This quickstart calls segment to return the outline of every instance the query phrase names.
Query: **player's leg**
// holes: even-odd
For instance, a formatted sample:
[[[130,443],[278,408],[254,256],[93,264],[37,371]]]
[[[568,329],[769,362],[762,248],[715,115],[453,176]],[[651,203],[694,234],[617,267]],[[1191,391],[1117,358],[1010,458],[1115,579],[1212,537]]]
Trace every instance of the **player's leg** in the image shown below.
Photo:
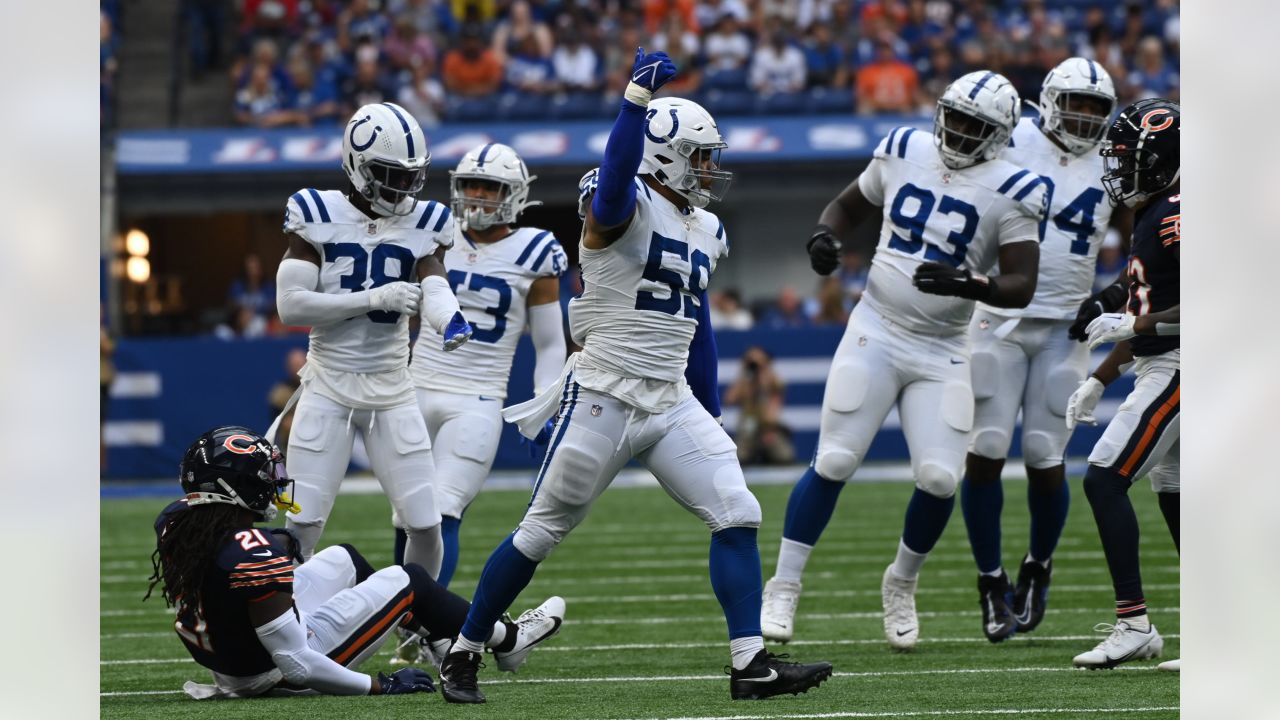
[[[1159,358],[1143,358],[1138,361],[1136,385],[1119,409],[1090,455],[1084,486],[1099,532],[1115,592],[1117,621],[1108,637],[1092,650],[1074,657],[1074,664],[1083,667],[1111,667],[1125,661],[1159,656],[1163,643],[1148,618],[1141,580],[1138,545],[1139,531],[1136,515],[1128,495],[1132,483],[1159,463],[1178,439],[1180,380],[1175,358],[1172,364],[1161,362]]]
[[[482,400],[478,397],[419,390],[420,406],[424,397],[428,403],[438,406],[449,403],[449,410],[442,412],[433,412],[428,416],[435,470],[435,494],[441,515],[444,558],[438,581],[447,587],[455,572],[459,555],[458,534],[465,510],[478,495],[492,467],[502,429],[501,403],[493,400]]]
[[[1159,506],[1177,550],[1180,552],[1180,440],[1175,440],[1162,460],[1152,468],[1149,474],[1153,489],[1157,494]]]
[[[1048,332],[1032,358],[1023,405],[1022,447],[1028,478],[1027,503],[1030,514],[1029,547],[1020,567],[1014,593],[1013,610],[1020,632],[1031,632],[1042,621],[1045,612],[1052,575],[1052,556],[1064,528],[1070,504],[1070,487],[1066,478],[1064,455],[1070,433],[1065,424],[1066,405],[1070,396],[1088,374],[1089,353],[1086,345],[1069,339],[1065,323],[1048,323]]]
[[[901,352],[915,363],[913,380],[904,387],[899,404],[899,411],[915,478],[915,488],[905,514],[904,527],[894,562],[886,569],[882,583],[882,601],[885,612],[885,636],[892,647],[905,650],[913,648],[918,640],[919,628],[914,601],[917,579],[921,566],[945,529],[955,503],[955,495],[973,421],[973,398],[965,335],[950,338],[906,337],[900,347]]]
[[[337,593],[352,587],[368,578],[375,572],[370,563],[350,544],[341,544],[328,547],[318,552],[305,562],[294,567],[293,596],[295,607],[305,616],[313,612]]]
[[[574,527],[584,519],[591,505],[631,456],[627,443],[629,407],[612,397],[583,388],[570,380],[565,387],[556,424],[526,512],[516,531],[503,540],[490,555],[481,574],[467,618],[441,669],[442,693],[447,701],[469,703],[485,702],[476,680],[482,644],[496,621],[531,580],[537,567]]]
[[[975,403],[974,420],[960,491],[960,503],[972,552],[979,571],[978,587],[984,634],[994,643],[1005,639],[1014,631],[1015,625],[1007,597],[1013,593],[1001,559],[1001,517],[1004,499],[1001,473],[1008,453],[1027,381],[1028,361],[1025,345],[1028,333],[1025,319],[1009,334],[1006,323],[1017,322],[979,310],[970,326],[972,342],[971,379]]]
[[[809,556],[830,519],[840,492],[860,464],[896,399],[899,386],[889,353],[891,339],[884,333],[879,321],[869,309],[860,314],[856,310],[833,359],[824,394],[818,445],[813,462],[794,487],[788,501],[775,574],[764,587],[762,627],[766,639],[788,642],[794,633],[794,618],[801,590],[801,578]]]
[[[423,418],[415,402],[388,409],[369,412],[368,426],[363,429],[371,466],[407,535],[404,562],[422,565],[434,578],[439,572],[444,551],[440,537],[440,515],[437,509],[433,484],[434,468],[430,441]]]
[[[690,398],[660,416],[652,416],[650,430],[659,438],[637,456],[652,471],[665,491],[675,500],[702,520],[712,532],[709,555],[711,585],[727,621],[731,660],[731,696],[736,699],[802,692],[823,682],[831,673],[830,663],[799,664],[777,661],[765,651],[761,628],[761,575],[757,531],[762,518],[759,503],[748,489],[731,439],[696,399]]]
[[[294,499],[301,509],[300,513],[288,513],[286,525],[298,538],[303,559],[312,557],[334,503],[339,486],[346,472],[356,429],[351,422],[352,410],[305,387],[296,408],[288,450],[288,471],[295,484]]]

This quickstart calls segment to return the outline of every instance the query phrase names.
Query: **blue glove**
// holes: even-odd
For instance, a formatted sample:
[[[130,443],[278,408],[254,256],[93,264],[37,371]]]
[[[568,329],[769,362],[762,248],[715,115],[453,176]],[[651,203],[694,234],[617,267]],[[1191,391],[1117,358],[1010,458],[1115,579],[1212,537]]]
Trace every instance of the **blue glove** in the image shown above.
[[[531,440],[520,434],[520,443],[525,446],[527,451],[532,459],[540,461],[545,453],[545,449],[551,438],[555,425],[556,419],[548,419],[545,425],[534,439]]]
[[[466,321],[460,312],[456,312],[445,328],[443,349],[447,352],[455,350],[471,339],[474,329],[472,325]]]
[[[379,672],[378,677],[382,695],[390,695],[407,694],[421,692],[435,692],[435,688],[430,675],[421,669],[411,667],[407,667],[394,672],[389,676]]]
[[[643,47],[638,47],[632,73],[631,82],[652,94],[675,76],[678,70],[675,64],[665,52],[646,53]]]

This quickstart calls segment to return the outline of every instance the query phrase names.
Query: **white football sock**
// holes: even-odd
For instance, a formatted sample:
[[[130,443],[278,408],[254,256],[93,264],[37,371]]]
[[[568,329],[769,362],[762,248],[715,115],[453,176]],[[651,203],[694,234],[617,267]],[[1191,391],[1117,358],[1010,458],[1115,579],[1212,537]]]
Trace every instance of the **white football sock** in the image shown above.
[[[748,666],[754,657],[765,647],[762,636],[753,636],[734,639],[730,641],[731,659],[732,667],[736,670],[741,670]]]
[[[903,580],[912,580],[917,577],[923,564],[927,558],[927,554],[916,553],[908,548],[900,538],[898,550],[891,570],[894,576]]]
[[[506,638],[507,634],[507,627],[501,620],[494,623],[493,631],[489,638],[484,643],[486,647],[495,647],[501,645]]]
[[[780,545],[777,565],[774,578],[799,583],[813,546],[783,538]]]
[[[484,647],[483,643],[471,641],[460,634],[450,649],[450,652],[466,651],[476,653],[483,653]]]
[[[1122,618],[1120,619],[1133,629],[1144,633],[1149,632],[1151,628],[1151,624],[1148,615],[1144,615]]]
[[[998,566],[994,571],[988,572],[980,572],[980,575],[984,576],[997,577],[1001,576],[1004,571],[1002,566]]]

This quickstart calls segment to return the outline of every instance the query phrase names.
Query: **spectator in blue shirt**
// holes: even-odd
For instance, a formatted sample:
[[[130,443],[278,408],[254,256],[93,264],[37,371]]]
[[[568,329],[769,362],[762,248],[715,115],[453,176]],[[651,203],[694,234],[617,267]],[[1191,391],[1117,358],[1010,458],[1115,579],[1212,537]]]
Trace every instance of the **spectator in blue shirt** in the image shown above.
[[[299,124],[299,115],[289,107],[287,92],[275,79],[271,67],[261,64],[256,64],[250,69],[248,79],[236,92],[234,114],[237,123],[263,128],[286,126]]]
[[[803,307],[803,301],[795,289],[790,286],[784,286],[781,290],[775,304],[764,313],[758,325],[768,329],[802,328],[811,326],[811,322]]]
[[[1128,81],[1134,97],[1161,97],[1178,100],[1179,77],[1166,61],[1161,41],[1155,37],[1146,37],[1140,42],[1134,70],[1129,74]]]
[[[815,23],[810,26],[809,34],[803,46],[807,70],[807,86],[811,88],[820,87],[843,88],[848,84],[848,76],[840,49],[833,41],[830,27],[823,23]]]

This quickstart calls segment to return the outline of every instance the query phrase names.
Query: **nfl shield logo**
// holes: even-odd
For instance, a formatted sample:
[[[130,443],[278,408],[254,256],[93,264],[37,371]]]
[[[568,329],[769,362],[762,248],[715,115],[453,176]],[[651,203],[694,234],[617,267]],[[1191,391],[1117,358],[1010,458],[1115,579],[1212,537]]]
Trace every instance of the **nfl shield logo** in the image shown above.
[[[858,345],[861,346],[866,346],[869,339],[865,336],[861,336],[858,341]]]
[[[989,328],[990,322],[986,319],[982,319],[979,323],[980,329],[985,330]]]
[[[371,222],[367,226],[367,232],[370,236],[376,234],[376,224]]]
[[[473,252],[468,254],[468,262],[473,263],[477,262],[478,258],[478,254]]]
[[[597,417],[601,415],[603,410],[602,406],[597,404],[593,404],[590,411],[592,416]]]

